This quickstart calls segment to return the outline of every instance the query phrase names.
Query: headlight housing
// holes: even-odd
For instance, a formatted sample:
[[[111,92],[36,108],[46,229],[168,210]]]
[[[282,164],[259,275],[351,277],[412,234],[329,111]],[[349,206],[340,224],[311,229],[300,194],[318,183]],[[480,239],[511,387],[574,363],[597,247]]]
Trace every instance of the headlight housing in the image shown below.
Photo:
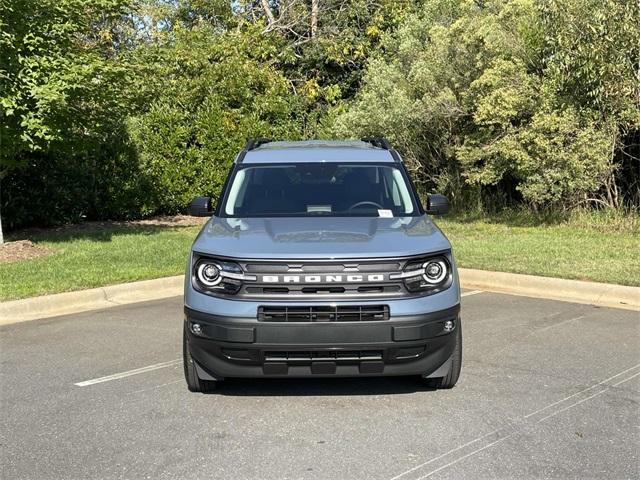
[[[447,255],[442,254],[409,261],[405,266],[401,273],[391,275],[390,279],[403,279],[405,286],[410,293],[420,293],[428,295],[442,291],[451,286],[453,275],[451,263]]]
[[[443,258],[429,259],[422,266],[425,272],[421,275],[426,282],[431,285],[435,285],[439,284],[447,277],[449,269],[446,262]]]
[[[256,280],[256,276],[245,275],[240,265],[234,262],[194,254],[191,274],[192,284],[195,289],[203,293],[212,294],[235,295],[240,289],[244,280]]]

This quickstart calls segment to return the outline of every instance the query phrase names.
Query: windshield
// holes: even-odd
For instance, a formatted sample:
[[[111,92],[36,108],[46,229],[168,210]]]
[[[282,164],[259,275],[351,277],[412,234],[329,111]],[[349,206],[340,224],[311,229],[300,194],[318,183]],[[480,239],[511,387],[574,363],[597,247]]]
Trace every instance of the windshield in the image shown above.
[[[405,173],[399,168],[385,164],[313,163],[289,164],[247,165],[237,169],[227,189],[227,195],[220,213],[228,217],[310,216],[369,216],[388,217],[416,215],[416,204],[411,193]]]

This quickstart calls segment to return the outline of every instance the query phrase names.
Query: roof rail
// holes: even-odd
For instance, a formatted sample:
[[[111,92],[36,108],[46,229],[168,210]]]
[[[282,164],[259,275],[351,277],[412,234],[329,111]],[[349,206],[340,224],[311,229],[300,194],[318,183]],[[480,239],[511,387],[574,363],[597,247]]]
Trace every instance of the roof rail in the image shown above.
[[[245,150],[249,151],[259,147],[260,146],[267,143],[269,143],[273,140],[266,138],[257,138],[255,139],[249,139],[246,145]]]
[[[254,139],[249,139],[244,149],[240,152],[236,158],[235,163],[237,164],[242,163],[248,151],[255,149],[264,144],[271,142],[273,140],[266,138],[258,138]]]
[[[382,137],[365,137],[360,140],[362,141],[373,145],[373,146],[385,149],[386,150],[392,150],[392,148],[389,142],[386,138]]]
[[[401,163],[402,159],[401,158],[396,150],[392,148],[389,142],[386,138],[382,137],[365,137],[361,139],[361,141],[372,144],[375,148],[376,147],[382,148],[389,151],[391,155],[395,162]]]

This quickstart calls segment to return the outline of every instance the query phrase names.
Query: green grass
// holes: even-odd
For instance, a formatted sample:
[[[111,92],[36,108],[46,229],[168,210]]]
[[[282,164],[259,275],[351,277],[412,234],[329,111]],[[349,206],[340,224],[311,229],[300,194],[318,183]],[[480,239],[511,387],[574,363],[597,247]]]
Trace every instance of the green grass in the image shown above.
[[[57,252],[52,255],[14,263],[0,263],[0,300],[12,299],[61,292],[174,275],[184,273],[190,246],[200,227],[121,226],[111,228],[89,229],[71,233],[52,233],[38,234],[28,238],[40,245],[48,247]]]
[[[511,213],[493,217],[455,216],[438,219],[437,223],[452,241],[459,266],[464,267],[640,286],[640,226],[636,216],[573,214],[569,216],[539,217],[521,213]],[[179,274],[183,273],[190,245],[200,227],[129,226],[91,227],[68,231],[38,233],[28,238],[55,251],[53,255],[15,263],[0,263],[0,299],[5,300],[94,287]]]
[[[567,216],[537,217],[521,212],[515,212],[494,217],[478,216],[462,216],[438,219],[437,223],[452,242],[458,266],[462,267],[592,281],[640,286],[640,231],[638,218],[633,216],[580,213],[575,213]]]

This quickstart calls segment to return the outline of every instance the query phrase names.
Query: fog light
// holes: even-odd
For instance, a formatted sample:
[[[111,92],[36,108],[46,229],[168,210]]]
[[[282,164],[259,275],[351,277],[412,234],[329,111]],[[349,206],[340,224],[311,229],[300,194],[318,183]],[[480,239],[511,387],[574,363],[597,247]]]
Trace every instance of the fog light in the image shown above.
[[[443,328],[445,332],[451,332],[455,328],[455,324],[453,320],[449,320],[444,323],[444,327]]]
[[[191,329],[192,333],[199,336],[203,333],[201,325],[196,323],[192,323],[191,325]]]

